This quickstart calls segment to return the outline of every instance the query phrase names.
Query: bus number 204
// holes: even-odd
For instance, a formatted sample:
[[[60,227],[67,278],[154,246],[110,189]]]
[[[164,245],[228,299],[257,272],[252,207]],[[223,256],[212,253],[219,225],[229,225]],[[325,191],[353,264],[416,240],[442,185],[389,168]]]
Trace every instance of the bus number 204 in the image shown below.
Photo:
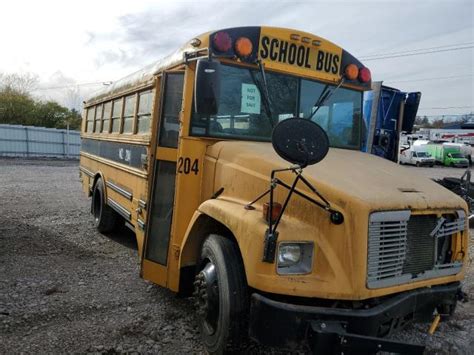
[[[178,160],[178,173],[182,174],[182,173],[186,174],[190,174],[192,172],[196,175],[198,174],[199,170],[199,160],[195,158],[192,162],[190,158],[186,158],[180,157]]]

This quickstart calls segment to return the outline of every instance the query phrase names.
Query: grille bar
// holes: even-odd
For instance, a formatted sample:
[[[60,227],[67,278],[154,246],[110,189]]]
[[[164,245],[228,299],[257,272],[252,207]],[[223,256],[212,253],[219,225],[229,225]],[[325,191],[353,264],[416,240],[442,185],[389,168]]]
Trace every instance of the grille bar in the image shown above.
[[[446,236],[451,235],[459,231],[463,231],[464,229],[465,222],[464,218],[459,218],[452,222],[445,222],[443,226],[439,230],[437,234],[437,238]]]
[[[410,215],[410,211],[394,211],[390,212],[382,212],[374,213],[370,216],[369,231],[368,260],[368,284],[382,280],[395,278],[402,275],[402,266],[405,260],[406,254],[405,249],[407,233],[407,222]]]

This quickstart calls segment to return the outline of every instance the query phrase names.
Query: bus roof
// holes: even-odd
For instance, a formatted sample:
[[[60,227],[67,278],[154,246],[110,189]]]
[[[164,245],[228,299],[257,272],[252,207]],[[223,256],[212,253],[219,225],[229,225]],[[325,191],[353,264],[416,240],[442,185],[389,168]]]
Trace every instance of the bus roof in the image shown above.
[[[102,99],[104,97],[116,94],[138,85],[152,84],[154,75],[155,75],[164,70],[179,64],[183,62],[183,55],[188,50],[194,50],[195,48],[190,45],[190,41],[186,45],[180,48],[170,55],[162,58],[131,74],[116,81],[104,88],[92,94],[86,101],[86,105],[90,102]]]
[[[269,41],[274,41],[278,38],[288,38],[291,46],[295,43],[294,36],[298,36],[301,43],[304,39],[309,41],[307,46],[313,45],[312,49],[316,48],[322,51],[339,51],[340,56],[337,70],[337,74],[334,68],[335,58],[330,57],[329,66],[325,74],[323,71],[317,72],[327,81],[337,82],[342,74],[342,68],[349,63],[355,63],[360,67],[364,67],[360,62],[347,52],[340,47],[325,39],[309,33],[293,29],[273,27],[240,27],[225,29],[203,33],[189,41],[183,46],[170,55],[162,58],[155,62],[127,76],[96,92],[85,101],[85,105],[91,104],[97,101],[123,92],[131,88],[138,86],[145,86],[152,84],[154,76],[164,70],[178,65],[184,62],[186,53],[196,52],[198,50],[208,49],[212,54],[216,54],[214,49],[210,45],[210,37],[217,33],[228,32],[234,39],[241,35],[248,36],[258,42],[254,47],[254,51],[251,56],[247,58],[247,62],[254,63],[258,56],[257,51],[259,47],[259,37],[265,34],[270,37]],[[291,66],[284,62],[271,61],[267,60],[265,64],[269,69],[284,70],[290,68],[296,74],[308,75],[308,69],[309,49],[308,49],[306,61],[305,65],[298,67],[295,65]],[[361,83],[353,82],[348,84],[362,87],[365,89],[370,89],[370,82],[366,83]],[[272,43],[268,42],[269,54],[271,54],[272,47]],[[223,57],[232,57],[228,53],[224,53]],[[282,58],[282,49],[277,57]],[[315,62],[314,54],[312,54],[311,61]],[[314,76],[317,70],[313,70]],[[230,53],[234,50],[230,48]],[[282,46],[283,41],[279,43]],[[284,57],[287,57],[286,52]]]

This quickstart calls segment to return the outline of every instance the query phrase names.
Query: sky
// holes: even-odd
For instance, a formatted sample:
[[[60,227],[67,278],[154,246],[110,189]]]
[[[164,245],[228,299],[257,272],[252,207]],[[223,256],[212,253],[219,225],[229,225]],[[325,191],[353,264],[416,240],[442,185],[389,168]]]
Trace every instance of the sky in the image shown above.
[[[16,0],[3,3],[0,13],[0,73],[33,73],[38,75],[39,82],[33,94],[41,100],[55,100],[68,107],[77,107],[83,99],[108,82],[117,80],[169,54],[186,42],[201,33],[227,27],[263,25],[292,28],[312,33],[336,43],[362,61],[371,70],[373,79],[405,91],[422,91],[419,115],[460,115],[474,110],[474,0],[360,1],[223,1],[165,1],[131,0],[32,1]],[[432,53],[416,55],[419,51]]]

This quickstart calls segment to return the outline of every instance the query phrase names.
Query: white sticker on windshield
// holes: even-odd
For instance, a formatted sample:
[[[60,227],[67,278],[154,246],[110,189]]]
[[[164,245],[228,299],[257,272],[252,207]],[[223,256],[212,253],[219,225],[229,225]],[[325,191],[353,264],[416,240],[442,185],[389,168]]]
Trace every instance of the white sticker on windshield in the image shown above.
[[[261,100],[260,93],[256,85],[243,83],[242,86],[241,109],[241,113],[247,113],[260,114],[261,106]]]

